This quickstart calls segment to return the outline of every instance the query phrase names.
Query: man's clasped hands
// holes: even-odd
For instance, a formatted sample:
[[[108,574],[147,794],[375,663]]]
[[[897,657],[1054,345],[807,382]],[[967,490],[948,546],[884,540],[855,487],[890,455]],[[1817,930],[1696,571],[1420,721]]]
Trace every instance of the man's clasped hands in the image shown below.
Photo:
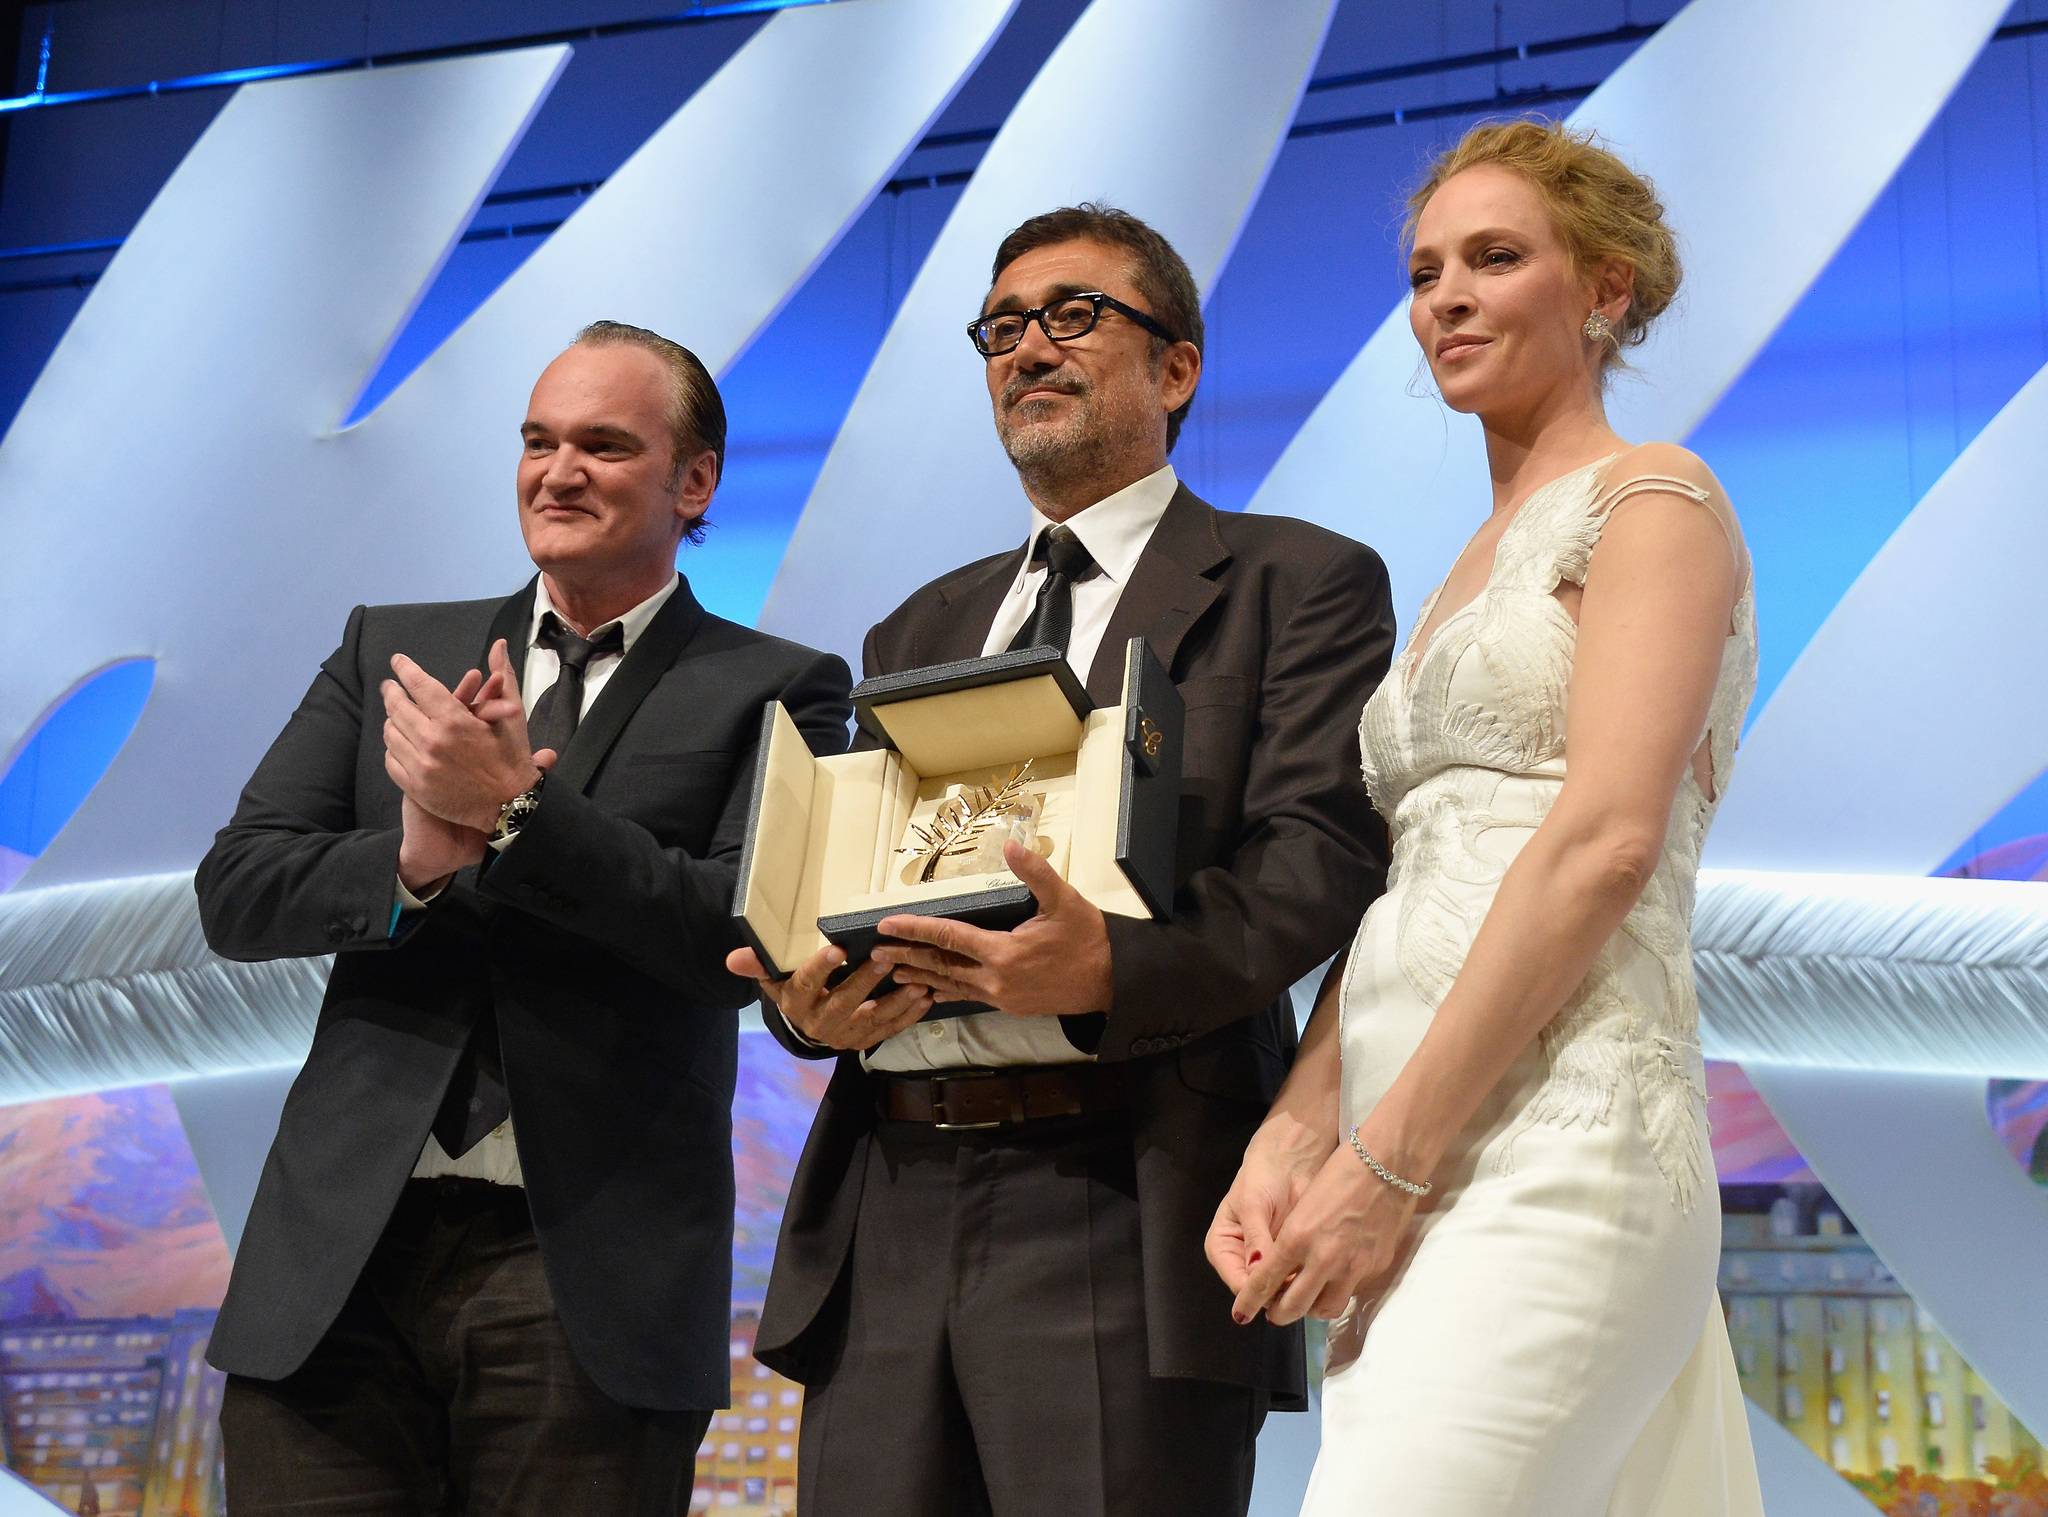
[[[437,893],[457,870],[482,861],[504,804],[534,786],[559,757],[553,749],[530,751],[524,706],[504,639],[490,648],[488,676],[472,668],[452,690],[402,653],[391,658],[395,678],[384,682],[386,772],[403,793],[399,876],[406,889],[423,899]]]

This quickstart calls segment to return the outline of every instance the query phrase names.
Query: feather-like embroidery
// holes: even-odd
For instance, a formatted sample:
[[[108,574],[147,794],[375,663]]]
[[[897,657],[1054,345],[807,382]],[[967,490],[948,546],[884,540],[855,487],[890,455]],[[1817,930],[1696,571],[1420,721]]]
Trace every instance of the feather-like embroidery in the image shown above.
[[[1394,958],[1413,991],[1429,1006],[1439,1005],[1462,968],[1503,871],[1503,857],[1480,842],[1494,828],[1534,830],[1559,786],[1578,627],[1554,593],[1562,583],[1582,584],[1614,503],[1639,489],[1668,490],[1706,502],[1705,492],[1682,481],[1644,478],[1608,489],[1604,464],[1570,474],[1531,494],[1501,535],[1487,582],[1473,602],[1439,622],[1419,650],[1411,640],[1362,713],[1359,729],[1362,768],[1374,804],[1391,821],[1393,850],[1388,892],[1398,904]],[[1733,765],[1735,745],[1755,682],[1754,586],[1745,582],[1736,606],[1708,719],[1711,794],[1685,774],[1657,872],[1574,996],[1540,1035],[1549,1075],[1512,1125],[1496,1161],[1511,1168],[1514,1138],[1536,1125],[1597,1127],[1611,1120],[1622,1079],[1632,1081],[1640,1124],[1676,1205],[1689,1209],[1713,1173],[1698,1121],[1704,1097],[1689,941],[1694,878],[1704,840]],[[1503,792],[1504,775],[1540,782],[1540,798],[1525,784]],[[1425,601],[1419,623],[1429,626],[1441,590]]]

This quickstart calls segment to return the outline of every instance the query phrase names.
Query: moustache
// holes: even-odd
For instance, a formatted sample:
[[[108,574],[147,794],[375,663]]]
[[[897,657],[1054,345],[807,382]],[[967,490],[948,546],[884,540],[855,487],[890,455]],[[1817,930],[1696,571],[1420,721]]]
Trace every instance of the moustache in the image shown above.
[[[1005,410],[1013,408],[1026,391],[1047,391],[1074,396],[1085,394],[1090,387],[1086,381],[1077,377],[1053,375],[1021,376],[1012,379],[1004,388],[1002,399]]]

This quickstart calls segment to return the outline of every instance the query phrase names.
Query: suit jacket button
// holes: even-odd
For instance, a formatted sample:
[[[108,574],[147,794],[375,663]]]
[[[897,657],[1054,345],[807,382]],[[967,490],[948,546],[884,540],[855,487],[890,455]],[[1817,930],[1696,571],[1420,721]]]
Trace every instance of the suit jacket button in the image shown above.
[[[338,944],[344,941],[348,934],[346,928],[341,921],[330,921],[325,930],[325,936],[327,941],[333,944]]]
[[[367,919],[362,916],[357,916],[350,919],[349,925],[353,933],[360,935],[367,930]]]
[[[529,883],[521,883],[517,888],[519,895],[525,898],[530,899],[534,897],[535,893],[534,887]]]

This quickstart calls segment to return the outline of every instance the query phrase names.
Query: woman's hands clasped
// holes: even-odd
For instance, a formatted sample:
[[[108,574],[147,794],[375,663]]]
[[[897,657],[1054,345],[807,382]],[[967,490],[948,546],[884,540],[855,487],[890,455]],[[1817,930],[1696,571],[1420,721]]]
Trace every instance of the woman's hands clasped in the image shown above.
[[[1321,1134],[1277,1111],[1251,1140],[1237,1176],[1220,1205],[1205,1239],[1205,1256],[1234,1295],[1244,1291],[1252,1269],[1273,1253],[1275,1236],[1312,1183],[1330,1149],[1329,1134]]]
[[[1276,1113],[1253,1140],[1237,1178],[1218,1211],[1207,1238],[1206,1253],[1226,1285],[1234,1291],[1233,1319],[1248,1324],[1261,1310],[1278,1326],[1309,1316],[1338,1318],[1361,1286],[1385,1276],[1398,1261],[1417,1200],[1377,1178],[1349,1147]]]

